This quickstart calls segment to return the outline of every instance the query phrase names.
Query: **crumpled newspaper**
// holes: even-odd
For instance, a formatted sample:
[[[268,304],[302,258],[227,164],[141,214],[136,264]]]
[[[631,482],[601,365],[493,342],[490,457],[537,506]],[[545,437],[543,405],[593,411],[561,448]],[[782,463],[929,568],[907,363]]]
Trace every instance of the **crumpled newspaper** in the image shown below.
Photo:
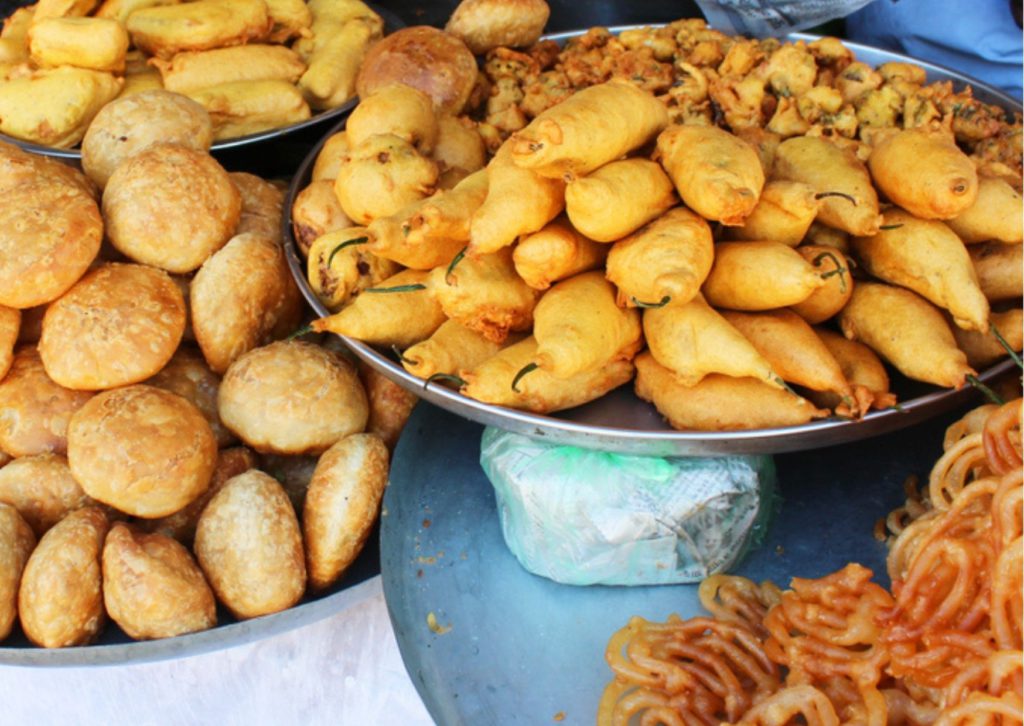
[[[499,517],[506,545],[528,571],[565,584],[647,585],[695,582],[735,565],[750,546],[760,542],[774,506],[775,468],[770,456],[691,457],[656,457],[624,455],[553,444],[488,426],[481,441],[481,465],[495,488]]]
[[[869,4],[873,0],[696,0],[709,25],[722,32],[756,37],[781,36],[845,16]]]

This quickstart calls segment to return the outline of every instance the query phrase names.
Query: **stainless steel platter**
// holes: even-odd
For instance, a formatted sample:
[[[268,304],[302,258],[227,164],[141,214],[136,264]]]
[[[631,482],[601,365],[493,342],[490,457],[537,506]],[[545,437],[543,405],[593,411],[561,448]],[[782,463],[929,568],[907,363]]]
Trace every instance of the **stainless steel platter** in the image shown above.
[[[745,431],[709,432],[672,430],[651,405],[635,397],[630,383],[587,405],[549,415],[540,415],[482,403],[434,382],[427,383],[405,371],[395,359],[353,338],[338,336],[356,356],[393,381],[423,399],[470,420],[554,442],[623,453],[655,455],[758,454],[805,450],[860,440],[899,430],[963,405],[977,395],[973,389],[942,389],[910,381],[892,372],[893,388],[899,398],[898,407],[872,412],[856,421],[834,417],[802,425]],[[925,69],[929,82],[949,80],[956,86],[971,85],[977,99],[1020,113],[1021,104],[994,88],[948,68],[873,47],[843,41],[861,60],[874,66],[891,61],[913,63]],[[288,264],[305,298],[320,317],[331,314],[316,297],[306,280],[304,260],[299,256],[292,231],[291,216],[292,200],[309,183],[315,159],[328,136],[345,128],[343,119],[315,146],[294,175],[286,198],[283,230]],[[1009,371],[1014,364],[1008,359],[981,373],[979,379],[985,383]],[[544,36],[561,43],[583,33],[585,29]],[[788,40],[814,40],[819,36],[797,33],[788,36]],[[648,26],[630,25],[609,27],[615,33]]]
[[[212,152],[231,150],[252,146],[326,124],[343,117],[358,104],[358,97],[353,97],[337,108],[330,109],[314,114],[308,119],[293,124],[239,137],[217,141],[211,147]],[[37,144],[0,133],[0,141],[17,145],[30,152],[57,158],[72,159],[81,159],[81,152],[79,148],[60,148]],[[367,3],[384,21],[386,34],[405,27],[406,23],[393,12],[372,3]]]

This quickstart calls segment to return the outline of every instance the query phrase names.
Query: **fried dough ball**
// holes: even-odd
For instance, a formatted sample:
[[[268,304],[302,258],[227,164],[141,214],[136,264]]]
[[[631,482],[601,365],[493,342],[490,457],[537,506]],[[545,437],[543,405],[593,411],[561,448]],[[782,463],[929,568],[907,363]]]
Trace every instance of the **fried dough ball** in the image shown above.
[[[207,151],[213,142],[213,130],[209,115],[202,106],[185,96],[161,89],[152,89],[116,99],[104,106],[92,121],[82,141],[82,165],[85,172],[100,188],[105,187],[113,171],[121,162],[157,142],[178,144],[200,151]]]
[[[24,567],[36,543],[36,539],[31,529],[13,507],[0,503],[0,642],[10,634],[17,612],[18,589]]]
[[[233,234],[241,214],[241,196],[225,170],[207,153],[173,143],[159,143],[150,146],[119,165],[109,179],[103,195],[103,210],[107,234],[114,246],[131,259],[176,273],[185,273],[196,269],[214,252],[221,248]]]
[[[294,283],[287,266],[282,249],[271,240],[251,233],[234,236],[226,245],[207,260],[193,278],[190,289],[190,298],[193,332],[207,362],[214,372],[223,373],[234,360],[244,353],[267,341],[282,315],[288,312],[288,304]]]
[[[495,48],[502,47],[528,47],[538,40],[550,14],[550,9],[544,0],[462,0],[450,17],[445,27],[445,31],[461,39],[474,54],[482,55]]]
[[[20,310],[0,305],[0,382],[4,377],[12,365],[14,354],[14,348],[18,340],[20,332],[21,314]]]
[[[68,431],[68,460],[73,475],[89,495],[126,513],[145,518],[156,518],[176,512],[198,497],[208,488],[217,460],[217,442],[208,422],[197,408],[184,398],[154,386],[134,385],[103,392],[94,397],[73,416]]]
[[[431,98],[423,92],[403,83],[394,83],[375,89],[372,95],[362,98],[346,120],[346,134],[350,146],[357,146],[371,136],[379,134],[394,134],[414,145],[417,150],[424,154],[430,154],[437,140],[439,132],[438,120],[433,108]]]
[[[217,406],[217,394],[221,377],[212,371],[199,351],[182,346],[174,355],[165,367],[154,376],[146,381],[147,385],[155,386],[179,395],[195,405],[208,421],[220,447],[228,446],[235,440],[233,435],[224,427],[219,418]]]
[[[281,237],[282,214],[285,192],[281,186],[256,175],[244,172],[230,172],[229,176],[239,192],[242,202],[240,219],[235,230],[235,235],[251,232],[278,242]]]
[[[368,414],[366,394],[351,364],[334,354],[315,345],[298,341],[281,341],[251,351],[238,358],[230,367],[222,380],[218,398],[221,420],[248,445],[263,453],[294,454],[320,454],[345,435],[365,430]]]
[[[78,391],[62,387],[49,378],[35,346],[23,346],[16,351],[8,374],[0,382],[0,449],[13,456],[22,457],[45,453],[66,453],[66,431],[71,415],[93,396],[92,391]]]
[[[19,590],[18,606],[21,625],[28,639],[39,646],[51,648],[84,645],[94,640],[105,623],[102,593],[101,550],[108,527],[107,518],[98,507],[88,507],[69,514],[42,537],[25,565]]]
[[[292,456],[269,454],[265,454],[260,457],[262,462],[261,470],[270,474],[282,487],[297,513],[301,513],[308,488],[319,458],[318,456]]]
[[[211,500],[203,512],[197,525],[194,549],[200,564],[218,598],[237,618],[249,618],[284,610],[295,604],[304,595],[306,580],[305,560],[300,530],[295,511],[278,482],[262,471],[252,470],[232,478]]]
[[[142,534],[122,522],[113,525],[107,535],[102,552],[103,596],[108,615],[131,637],[137,640],[162,638],[205,630],[216,625],[216,605],[213,593],[198,565],[185,547],[173,539],[160,534]]]
[[[365,57],[356,81],[356,92],[362,98],[369,96],[377,89],[395,82],[405,83],[426,93],[439,111],[458,114],[466,107],[477,81],[478,71],[475,57],[461,40],[455,36],[430,26],[413,26],[401,29],[385,37],[370,48]]]
[[[4,189],[4,202],[0,207],[0,297],[0,305],[18,308],[27,308],[52,301],[68,290],[85,272],[98,254],[103,234],[103,223],[96,202],[80,187],[50,178],[40,177]],[[38,167],[29,167],[28,173],[38,175]]]
[[[342,209],[334,190],[334,177],[313,181],[296,195],[292,208],[292,230],[298,247],[302,254],[308,256],[313,243],[320,237],[328,233],[352,226],[352,222]]]
[[[37,536],[41,536],[70,512],[96,504],[82,489],[72,475],[65,456],[48,453],[17,458],[0,470],[0,501],[15,508],[30,526]]]
[[[90,272],[62,297],[49,306],[44,317],[39,352],[48,375],[59,385],[78,390],[101,390],[144,380],[163,368],[178,347],[185,327],[185,305],[180,290],[165,272],[142,265],[108,263]]]
[[[419,398],[368,365],[360,362],[359,375],[366,391],[369,405],[369,416],[366,428],[367,433],[375,434],[383,440],[389,451],[394,451],[402,431]]]
[[[303,528],[309,585],[318,590],[329,587],[345,572],[361,551],[377,518],[388,475],[388,449],[380,438],[373,434],[353,434],[338,441],[321,456],[310,483],[303,510]]]

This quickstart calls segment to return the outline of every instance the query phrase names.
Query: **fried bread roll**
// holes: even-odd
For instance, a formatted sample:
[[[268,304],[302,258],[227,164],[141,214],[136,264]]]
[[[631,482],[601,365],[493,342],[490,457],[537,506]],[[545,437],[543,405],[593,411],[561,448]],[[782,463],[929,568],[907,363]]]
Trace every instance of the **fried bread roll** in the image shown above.
[[[702,296],[698,295],[687,303],[646,310],[643,317],[643,331],[650,352],[659,363],[670,370],[682,386],[693,386],[710,373],[719,373],[738,378],[750,377],[776,387],[782,387],[781,380],[765,357],[720,313],[709,306]]]
[[[0,642],[10,634],[17,615],[17,607],[18,591],[24,567],[36,543],[36,539],[29,527],[14,508],[0,503]]]
[[[124,25],[127,20],[128,16],[136,11],[144,8],[175,4],[181,0],[103,0],[93,13],[95,17],[115,19]]]
[[[771,180],[765,184],[757,204],[741,226],[728,227],[725,231],[725,238],[729,240],[763,240],[780,242],[792,247],[799,245],[806,235],[817,214],[820,203],[813,188],[804,183],[779,180]]]
[[[849,302],[839,314],[839,321],[845,337],[863,342],[908,377],[948,388],[958,388],[964,385],[967,375],[975,375],[964,354],[957,346],[955,339],[941,312],[930,303],[911,291],[882,283],[862,281],[857,285]]]
[[[177,53],[169,61],[156,58],[150,62],[160,71],[164,88],[170,91],[185,94],[204,88],[230,82],[268,80],[282,80],[294,84],[306,69],[306,65],[296,53],[285,46],[254,43],[245,45]]]
[[[650,141],[668,125],[668,115],[664,105],[651,94],[627,82],[614,80],[578,91],[565,101],[541,113],[523,129],[513,134],[509,141],[511,161],[521,168],[529,169],[547,178],[564,178],[568,181],[591,172]]]
[[[302,37],[309,35],[313,17],[310,9],[304,0],[265,0],[273,26],[268,37],[269,41],[273,43],[283,43],[296,36]]]
[[[188,95],[205,108],[210,115],[214,128],[214,139],[220,140],[240,137],[299,122],[308,119],[312,113],[302,95],[293,84],[281,79],[265,79],[261,80],[227,82],[190,91]]]
[[[338,311],[354,297],[367,288],[376,286],[399,271],[399,265],[370,251],[367,242],[367,228],[353,227],[325,234],[316,240],[309,252],[307,262],[307,274],[312,290],[326,307],[333,312]]]
[[[709,303],[716,307],[747,311],[768,310],[800,303],[825,284],[827,278],[793,248],[779,242],[752,241],[748,242],[725,242],[715,245],[715,259],[702,290]]]
[[[428,285],[428,271],[404,270],[382,281],[377,287],[366,289],[348,305],[332,316],[314,321],[311,326],[315,332],[331,332],[352,337],[372,345],[407,347],[426,339],[447,319],[439,301]]]
[[[482,402],[541,413],[548,413],[578,406],[595,399],[630,380],[635,372],[632,362],[622,359],[609,361],[565,379],[556,378],[549,373],[539,369],[520,375],[535,358],[537,350],[536,340],[531,336],[502,350],[497,354],[473,369],[460,374],[466,381],[460,392]]]
[[[97,5],[97,0],[40,0],[36,4],[34,10],[36,20],[57,17],[75,17],[87,15]]]
[[[407,141],[423,154],[431,154],[439,134],[438,119],[434,112],[431,98],[417,89],[402,83],[394,83],[375,89],[372,95],[362,98],[347,120],[345,126],[348,141],[351,146],[357,146],[371,136],[378,134],[393,134]]]
[[[513,261],[517,274],[529,285],[538,290],[547,290],[553,282],[602,266],[611,248],[605,244],[594,242],[578,232],[565,218],[559,217],[538,231],[522,237],[513,249]]]
[[[72,475],[66,458],[60,454],[47,453],[35,455],[20,456],[0,469],[0,501],[16,509],[35,534],[39,538],[72,511],[96,504],[95,500],[88,496]]]
[[[354,17],[339,23],[330,18],[331,10],[324,10],[326,3],[310,4],[314,17],[312,26],[313,38],[312,49],[306,57],[307,67],[297,84],[310,106],[317,109],[336,108],[356,94],[357,75],[372,43],[381,37],[383,24],[378,16],[361,3],[355,4],[366,8],[367,14],[361,17]],[[351,3],[340,3],[342,9]]]
[[[533,335],[537,342],[536,362],[539,368],[559,378],[568,378],[604,362],[619,359],[631,359],[642,345],[640,313],[636,309],[620,308],[616,305],[616,289],[599,270],[580,274],[557,283],[542,296],[534,311]]]
[[[878,198],[867,169],[850,150],[842,148],[822,138],[806,136],[787,139],[778,146],[771,174],[771,179],[801,182],[813,188],[822,201],[816,219],[831,227],[840,229],[851,234],[864,236],[874,234],[880,225]]]
[[[972,160],[958,148],[952,135],[947,132],[917,127],[902,130],[885,138],[873,148],[868,163],[872,178],[879,189],[889,200],[921,219],[951,219],[970,208],[975,202],[978,192],[978,177]]]
[[[751,146],[737,137],[713,126],[674,125],[665,130],[658,138],[655,157],[665,168],[686,205],[707,219],[717,221],[728,226],[740,225],[756,206],[765,182],[764,172],[757,154]]]
[[[563,211],[565,203],[565,184],[560,178],[547,178],[513,163],[511,145],[506,141],[486,167],[488,186],[487,197],[471,218],[469,255],[489,254],[513,243],[518,236],[538,231]]]
[[[672,181],[657,163],[645,159],[635,158],[610,162],[584,177],[579,177],[565,187],[566,215],[577,230],[591,239],[601,242],[612,242],[628,235],[659,216],[678,202]]]
[[[1009,244],[1020,244],[1024,238],[1024,221],[1020,212],[1022,201],[1021,195],[1004,180],[980,175],[978,182],[978,189],[976,201],[946,223],[961,239],[965,244],[973,244],[992,240]]]
[[[884,213],[883,229],[871,237],[856,237],[852,240],[853,250],[863,267],[876,278],[913,290],[936,305],[950,311],[959,327],[979,331],[988,331],[989,303],[979,287],[978,277],[970,256],[960,239],[942,221],[918,219],[904,210],[893,208]]]
[[[87,274],[66,294],[49,306],[44,317],[38,350],[48,376],[61,386],[78,390],[100,390],[142,381],[156,373],[170,360],[182,337],[185,324],[185,304],[180,290],[165,272],[143,265],[107,263]]]
[[[684,386],[667,367],[661,366],[650,352],[644,352],[636,358],[636,371],[635,389],[637,397],[652,403],[674,428],[684,430],[734,430],[768,428],[799,425],[829,415],[827,410],[819,409],[805,399],[783,389],[774,387],[754,378],[712,374],[692,386]]]
[[[264,0],[195,0],[186,3],[144,8],[132,12],[125,22],[134,45],[149,54],[165,60],[182,51],[195,51],[242,44],[265,38],[273,27]]]
[[[712,266],[714,247],[710,228],[705,220],[686,208],[679,207],[671,210],[630,236],[615,243],[609,252],[606,267],[606,275],[618,288],[618,302],[619,306],[640,307],[685,304],[698,293]]]
[[[550,14],[550,9],[544,0],[515,0],[511,2],[496,0],[462,0],[452,13],[445,26],[445,31],[463,40],[473,54],[482,55],[497,47],[526,47],[535,43],[539,38]]]
[[[62,65],[58,68],[37,70],[28,75],[9,79],[0,84],[0,132],[21,139],[43,145],[70,148],[82,139],[90,122],[104,105],[119,94],[124,81],[108,72]]]
[[[38,67],[54,67],[66,65],[100,71],[123,72],[125,68],[125,58],[129,43],[128,35],[121,23],[115,20],[92,17],[39,18],[31,26],[28,33],[30,57]]]

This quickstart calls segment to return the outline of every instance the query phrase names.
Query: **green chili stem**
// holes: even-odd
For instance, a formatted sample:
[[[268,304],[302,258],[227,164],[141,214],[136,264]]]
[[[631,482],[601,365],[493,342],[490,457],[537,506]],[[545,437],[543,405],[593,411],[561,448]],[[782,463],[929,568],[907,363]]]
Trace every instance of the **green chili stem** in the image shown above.
[[[777,375],[773,375],[772,380],[783,387],[787,391],[795,396],[799,396],[796,391],[789,386],[781,377]]]
[[[829,197],[840,197],[845,199],[855,206],[857,206],[857,200],[852,196],[843,192],[833,191],[826,192],[822,192],[815,195],[815,199],[818,200]]]
[[[990,330],[1002,347],[1006,350],[1010,357],[1018,367],[1024,369],[1024,365],[1021,358],[1013,349],[1003,336],[998,330],[995,325],[990,323]]]
[[[643,302],[634,297],[629,298],[636,307],[646,309],[655,309],[663,307],[669,303],[672,297],[666,294],[661,300],[656,303]]]
[[[444,278],[446,284],[451,284],[449,278],[457,265],[462,261],[466,253],[467,247],[462,248],[453,258],[446,270]]]
[[[522,377],[538,368],[538,364],[531,362],[522,368],[515,376],[511,384],[512,390],[518,393],[519,389],[517,388],[518,384]]]
[[[885,231],[897,229],[902,227],[905,225],[902,223],[897,223],[895,224],[885,225],[879,226],[879,230]]]
[[[326,263],[327,267],[330,267],[332,261],[336,254],[346,247],[356,245],[366,244],[368,241],[368,237],[364,236],[363,237],[353,238],[339,244],[333,248],[328,257]]]
[[[402,293],[422,290],[426,289],[426,285],[417,283],[418,284],[401,285],[388,288],[367,288],[362,291],[365,293]]]
[[[817,267],[822,259],[830,258],[836,266],[835,270],[821,274],[821,279],[827,279],[838,274],[840,278],[840,288],[841,292],[845,293],[847,288],[844,275],[848,270],[844,268],[836,255],[830,251],[825,251],[814,257],[812,262]]]
[[[982,393],[992,402],[998,405],[1003,405],[1005,402],[998,394],[982,382],[975,376],[971,374],[965,375],[965,380]]]
[[[462,378],[453,374],[439,372],[433,374],[426,379],[424,383],[424,389],[428,383],[439,381],[445,381],[457,384],[459,388],[466,386],[467,382]]]
[[[402,352],[397,345],[392,345],[391,348],[392,351],[396,356],[400,362],[412,365],[414,365],[418,362],[411,359],[405,357]]]
[[[313,329],[311,325],[304,325],[294,331],[285,338],[287,340],[292,340],[313,332]]]

